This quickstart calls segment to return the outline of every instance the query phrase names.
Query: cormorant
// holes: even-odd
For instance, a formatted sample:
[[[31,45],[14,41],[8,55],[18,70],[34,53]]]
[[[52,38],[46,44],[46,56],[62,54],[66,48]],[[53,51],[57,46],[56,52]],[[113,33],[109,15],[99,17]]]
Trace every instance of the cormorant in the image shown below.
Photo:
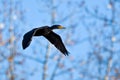
[[[43,36],[48,40],[58,49],[62,52],[65,56],[69,54],[69,53],[65,47],[60,36],[52,31],[54,29],[64,29],[66,28],[60,25],[54,25],[50,27],[49,26],[45,26],[37,28],[35,28],[25,34],[22,41],[22,45],[23,49],[27,48],[30,44],[32,40],[32,37],[35,36]]]

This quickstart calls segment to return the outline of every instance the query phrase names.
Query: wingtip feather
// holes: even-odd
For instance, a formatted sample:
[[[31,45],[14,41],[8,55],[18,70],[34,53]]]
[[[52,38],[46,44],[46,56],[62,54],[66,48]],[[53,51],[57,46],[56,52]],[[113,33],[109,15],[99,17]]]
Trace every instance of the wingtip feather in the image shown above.
[[[69,53],[68,51],[64,53],[65,56],[69,56],[70,52]]]

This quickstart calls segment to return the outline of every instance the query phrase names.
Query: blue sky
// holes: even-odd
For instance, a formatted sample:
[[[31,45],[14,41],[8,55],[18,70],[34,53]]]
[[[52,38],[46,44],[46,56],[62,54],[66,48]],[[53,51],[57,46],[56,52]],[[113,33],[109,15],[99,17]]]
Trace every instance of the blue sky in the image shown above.
[[[54,24],[60,24],[67,28],[68,29],[62,30],[55,30],[55,32],[59,34],[64,42],[66,47],[70,53],[71,53],[69,57],[64,57],[61,61],[61,63],[64,63],[65,67],[66,68],[58,69],[57,73],[68,68],[76,66],[74,70],[71,74],[73,75],[73,80],[80,80],[78,79],[87,80],[93,80],[93,79],[88,76],[87,77],[83,77],[82,78],[83,74],[90,75],[88,74],[99,76],[101,75],[103,77],[105,76],[107,60],[109,56],[109,52],[106,52],[101,50],[101,54],[100,54],[103,58],[102,64],[99,64],[97,60],[95,55],[91,52],[95,50],[93,49],[99,49],[93,45],[97,44],[95,43],[99,43],[102,47],[104,45],[110,47],[110,43],[111,44],[109,39],[104,39],[104,35],[102,35],[101,31],[107,35],[111,35],[112,28],[109,24],[110,28],[105,28],[103,27],[104,21],[101,20],[97,18],[89,13],[90,12],[94,14],[94,10],[98,11],[98,16],[99,14],[101,18],[105,16],[109,19],[111,19],[111,9],[109,4],[109,0],[84,0],[85,2],[84,6],[82,7],[77,6],[80,5],[82,1],[83,0],[53,0],[55,1],[54,6],[58,5],[57,6],[56,10],[55,8],[56,16]],[[13,20],[13,24],[15,29],[16,35],[15,33],[16,36],[21,35],[19,40],[17,43],[18,52],[22,54],[23,56],[16,57],[15,60],[16,65],[18,60],[26,59],[23,65],[17,65],[15,66],[16,70],[15,72],[19,75],[18,80],[22,77],[26,80],[41,80],[43,68],[42,69],[43,64],[39,61],[43,61],[46,59],[44,58],[46,51],[46,46],[49,42],[43,37],[33,38],[33,39],[29,47],[25,50],[23,50],[21,44],[23,36],[26,32],[34,28],[46,25],[52,25],[51,20],[51,9],[52,7],[48,5],[51,3],[47,0],[32,0],[28,1],[26,0],[22,0],[21,2],[18,0],[12,0],[16,2],[20,2],[18,6],[18,10],[23,10],[24,20],[22,23],[20,20]],[[56,63],[56,60],[49,58],[48,65],[48,76],[47,80],[50,78],[52,70],[53,70]],[[64,78],[66,80],[70,80],[69,73],[66,73],[59,76],[55,77],[55,80],[60,80]],[[61,54],[52,44],[51,46],[51,50],[50,55],[52,56],[55,52],[57,55]],[[66,44],[67,36],[69,34],[71,42],[73,40],[74,44],[70,45]],[[7,62],[2,62],[1,66],[4,67],[3,73],[8,67],[8,62],[6,61]],[[4,38],[5,40],[8,36],[7,33],[9,26],[7,26],[6,26],[3,33],[4,33],[5,37]],[[118,46],[120,45],[119,43],[115,44],[115,48],[119,50]],[[97,36],[97,38],[91,40],[91,43],[89,39],[90,38],[95,38],[93,37]],[[1,79],[6,80],[5,76],[2,75]],[[119,58],[115,55],[117,57],[112,57],[116,59],[116,63]],[[98,71],[99,68],[103,69],[99,75],[99,69]],[[67,16],[69,16],[69,18],[65,20],[62,20]],[[90,11],[88,12],[86,11],[86,7]],[[1,19],[3,19],[3,15],[0,15]],[[86,29],[86,28],[90,28],[90,32]],[[116,19],[116,23],[118,20],[120,19]],[[3,5],[1,4],[0,4],[1,7]],[[49,7],[46,7],[47,4]],[[9,21],[8,20],[8,25],[9,25]],[[89,60],[90,57],[90,63],[88,60]],[[95,77],[94,80],[97,80]],[[13,1],[13,5],[15,4]],[[15,15],[17,14],[13,14],[13,16]],[[2,20],[0,20],[1,24]],[[15,25],[17,25],[17,29],[16,27]],[[115,37],[118,38],[119,40],[119,37]],[[118,7],[118,5],[115,6]],[[70,59],[73,58],[73,60]],[[118,9],[117,7],[116,10]],[[119,25],[118,28],[119,30]],[[21,73],[18,72],[20,71]],[[23,73],[21,72],[24,71]]]

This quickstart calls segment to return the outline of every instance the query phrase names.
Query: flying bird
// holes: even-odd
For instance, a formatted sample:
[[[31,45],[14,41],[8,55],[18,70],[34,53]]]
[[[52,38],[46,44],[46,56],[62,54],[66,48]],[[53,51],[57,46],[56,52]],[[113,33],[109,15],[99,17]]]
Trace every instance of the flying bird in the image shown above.
[[[32,37],[37,36],[43,36],[49,41],[59,50],[61,51],[59,52],[62,52],[65,56],[69,54],[69,53],[65,47],[60,36],[54,32],[53,33],[53,29],[64,29],[66,28],[60,25],[54,25],[50,27],[49,26],[45,26],[37,28],[35,28],[28,32],[23,36],[22,45],[23,49],[26,49],[30,44],[32,40]]]

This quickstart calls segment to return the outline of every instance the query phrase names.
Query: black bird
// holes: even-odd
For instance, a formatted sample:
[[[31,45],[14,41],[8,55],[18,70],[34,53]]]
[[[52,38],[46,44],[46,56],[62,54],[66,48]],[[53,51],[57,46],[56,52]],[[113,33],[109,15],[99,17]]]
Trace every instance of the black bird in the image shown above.
[[[30,44],[32,40],[32,37],[35,36],[43,36],[48,40],[58,49],[62,52],[65,56],[69,54],[69,53],[65,47],[60,36],[52,31],[54,29],[64,29],[66,28],[60,25],[54,25],[50,27],[49,26],[45,26],[37,28],[35,28],[25,34],[22,41],[22,45],[23,49],[27,48]]]

